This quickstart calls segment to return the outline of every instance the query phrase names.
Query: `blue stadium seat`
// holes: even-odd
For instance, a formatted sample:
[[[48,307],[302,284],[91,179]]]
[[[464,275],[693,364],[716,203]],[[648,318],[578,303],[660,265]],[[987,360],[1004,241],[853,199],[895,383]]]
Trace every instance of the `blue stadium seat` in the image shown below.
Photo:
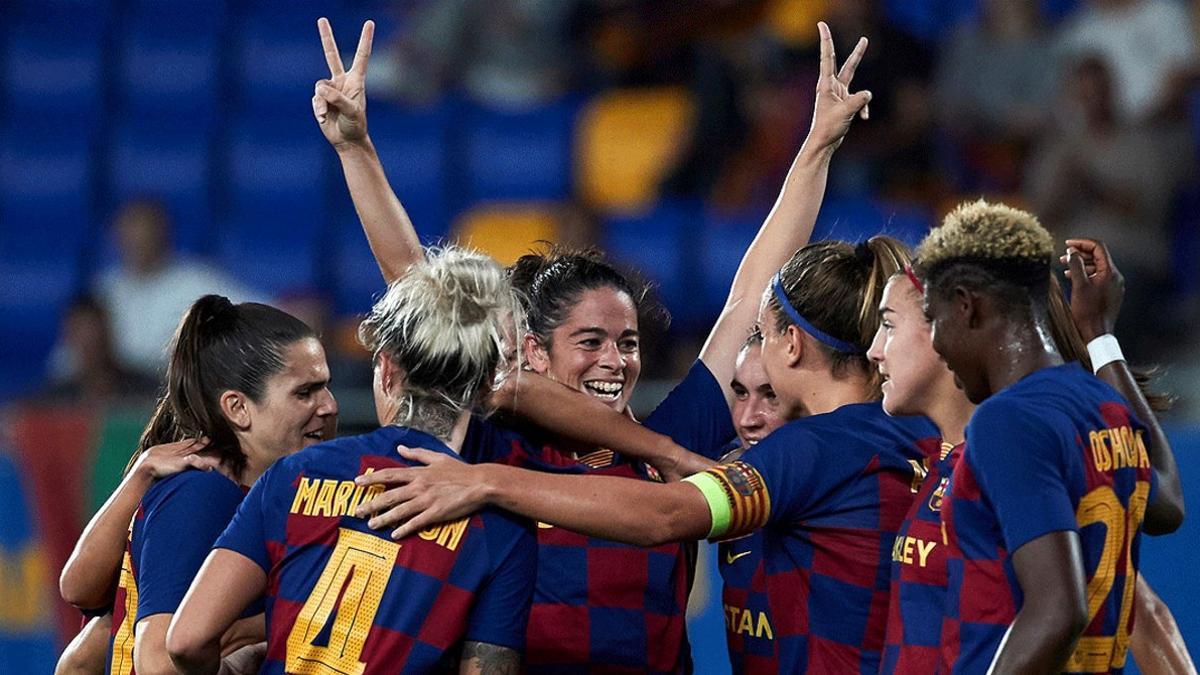
[[[117,84],[121,103],[129,114],[166,113],[207,124],[217,108],[221,50],[220,34],[224,21],[223,2],[191,3],[143,2],[123,23],[125,31],[120,43],[120,63],[117,74]]]
[[[69,12],[44,12],[31,10],[22,13],[5,29],[0,29],[0,62],[4,70],[0,73],[0,87],[5,99],[5,111],[14,118],[22,118],[49,126],[62,118],[77,123],[83,121],[93,128],[99,124],[98,111],[102,110],[103,66],[101,43],[103,24],[76,23]]]
[[[702,277],[701,293],[691,296],[702,302],[703,312],[714,317],[719,314],[725,303],[734,277],[743,256],[766,217],[766,213],[756,212],[725,214],[710,210],[704,214],[701,224],[701,247],[697,268]]]
[[[325,265],[331,264],[334,310],[338,316],[361,314],[369,310],[374,301],[387,288],[357,218],[351,213],[335,219],[332,261],[328,260]]]
[[[452,159],[449,144],[453,111],[447,103],[423,109],[407,109],[385,102],[372,105],[369,114],[370,134],[376,145],[390,183],[405,207],[422,239],[432,240],[444,237],[450,229],[451,212],[448,197]],[[336,193],[344,194],[346,190],[339,188]]]
[[[90,144],[85,134],[68,131],[45,134],[32,133],[22,127],[7,129],[0,137],[0,222],[3,226],[3,235],[0,239],[0,261],[39,264],[60,261],[70,269],[78,264],[83,244],[92,227],[93,213],[93,170]]]
[[[132,198],[149,197],[161,199],[167,206],[174,227],[173,238],[176,249],[188,252],[202,252],[208,250],[213,215],[211,173],[212,131],[191,121],[170,115],[162,117],[148,117],[128,112],[116,129],[109,157],[110,184],[115,207]]]
[[[316,7],[304,12],[267,5],[251,9],[236,21],[238,29],[232,44],[233,61],[231,67],[241,109],[285,115],[291,121],[312,117],[310,104],[315,80],[329,76],[317,32],[316,18],[321,15]],[[353,51],[357,35],[356,31],[352,36],[343,34],[340,49]],[[340,14],[340,3],[321,3],[329,14]]]
[[[0,137],[0,255],[0,333],[0,373],[0,399],[31,390],[40,384],[46,359],[55,339],[61,312],[78,285],[79,266],[86,239],[92,228],[93,176],[90,149],[86,133],[31,134],[23,128],[6,130]]]
[[[227,165],[221,173],[227,182],[228,205],[218,228],[218,257],[230,272],[257,287],[273,293],[312,287],[316,281],[316,262],[328,218],[326,161],[332,159],[332,152],[314,130],[306,134],[293,129],[273,127],[262,121],[253,121],[233,130],[228,151]]]
[[[460,163],[463,196],[467,202],[494,200],[560,200],[569,196],[572,183],[571,144],[574,121],[579,107],[578,102],[569,98],[528,111],[498,111],[476,104],[464,103],[462,130],[457,151]]]
[[[614,215],[604,218],[603,246],[613,259],[634,269],[656,285],[656,293],[670,311],[675,325],[695,328],[706,317],[703,304],[695,297],[696,255],[692,248],[696,243],[696,237],[690,235],[695,229],[700,217],[699,205],[683,201],[670,201],[661,203],[645,213]]]

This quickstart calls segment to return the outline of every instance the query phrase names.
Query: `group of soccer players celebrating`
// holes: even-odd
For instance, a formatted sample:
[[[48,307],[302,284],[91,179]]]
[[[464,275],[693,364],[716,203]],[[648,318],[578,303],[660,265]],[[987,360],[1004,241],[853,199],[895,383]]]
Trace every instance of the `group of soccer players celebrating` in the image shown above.
[[[331,75],[315,84],[312,112],[339,157],[353,201],[389,288],[360,325],[359,340],[373,355],[377,431],[334,440],[337,409],[320,340],[304,323],[270,306],[206,296],[193,304],[177,330],[163,396],[120,485],[86,529],[61,577],[64,598],[94,616],[61,658],[58,672],[331,673],[689,672],[693,668],[684,622],[698,539],[718,540],[730,662],[735,672],[846,673],[1121,672],[1130,648],[1145,670],[1192,667],[1156,596],[1137,576],[1140,533],[1163,534],[1179,528],[1184,512],[1181,479],[1141,377],[1128,368],[1111,333],[1121,300],[1121,277],[1102,242],[1068,240],[1064,256],[1032,214],[982,201],[961,205],[912,252],[883,235],[860,244],[810,240],[833,155],[855,117],[866,118],[870,93],[849,91],[865,38],[838,68],[828,27],[820,23],[821,63],[812,128],[760,233],[745,252],[724,307],[688,375],[641,424],[627,409],[640,372],[639,315],[646,290],[591,250],[530,253],[506,271],[486,256],[455,247],[425,250],[387,181],[367,131],[365,81],[374,24],[365,24],[352,67],[345,70],[327,20],[317,22]],[[1068,266],[1070,302],[1054,277],[1056,263]]]

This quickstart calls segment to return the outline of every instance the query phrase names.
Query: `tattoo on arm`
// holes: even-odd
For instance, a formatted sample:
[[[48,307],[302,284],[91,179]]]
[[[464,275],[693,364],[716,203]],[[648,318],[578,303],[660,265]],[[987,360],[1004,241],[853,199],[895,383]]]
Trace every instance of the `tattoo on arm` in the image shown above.
[[[463,644],[462,660],[463,664],[477,667],[480,675],[515,675],[519,672],[520,664],[520,655],[518,651],[506,647],[485,643],[468,641]]]

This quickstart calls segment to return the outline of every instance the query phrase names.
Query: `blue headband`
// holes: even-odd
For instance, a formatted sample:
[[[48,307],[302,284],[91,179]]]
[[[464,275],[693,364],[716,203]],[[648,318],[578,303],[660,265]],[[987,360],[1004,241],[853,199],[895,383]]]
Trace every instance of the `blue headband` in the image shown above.
[[[803,317],[791,304],[782,285],[780,276],[777,272],[772,281],[773,292],[782,309],[792,320],[796,324],[815,339],[838,352],[854,354],[860,354],[865,351],[856,345],[836,338],[818,329]]]

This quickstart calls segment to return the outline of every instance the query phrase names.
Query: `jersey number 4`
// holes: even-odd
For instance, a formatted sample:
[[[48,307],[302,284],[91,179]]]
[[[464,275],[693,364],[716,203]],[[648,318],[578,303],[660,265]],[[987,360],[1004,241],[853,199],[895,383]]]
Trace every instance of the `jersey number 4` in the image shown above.
[[[1128,503],[1128,509],[1124,508],[1111,487],[1101,486],[1091,491],[1081,500],[1077,509],[1077,519],[1080,529],[1095,524],[1103,524],[1106,529],[1103,549],[1096,569],[1086,588],[1089,623],[1093,622],[1108,599],[1117,578],[1118,561],[1122,556],[1125,560],[1123,589],[1115,635],[1085,635],[1080,638],[1066,668],[1072,672],[1103,673],[1124,666],[1128,646],[1130,621],[1136,577],[1132,559],[1134,538],[1139,530],[1146,510],[1150,486],[1147,481],[1138,481]]]
[[[288,636],[286,651],[286,671],[300,675],[362,674],[366,664],[359,660],[394,565],[400,544],[341,527],[337,543],[328,562]]]

